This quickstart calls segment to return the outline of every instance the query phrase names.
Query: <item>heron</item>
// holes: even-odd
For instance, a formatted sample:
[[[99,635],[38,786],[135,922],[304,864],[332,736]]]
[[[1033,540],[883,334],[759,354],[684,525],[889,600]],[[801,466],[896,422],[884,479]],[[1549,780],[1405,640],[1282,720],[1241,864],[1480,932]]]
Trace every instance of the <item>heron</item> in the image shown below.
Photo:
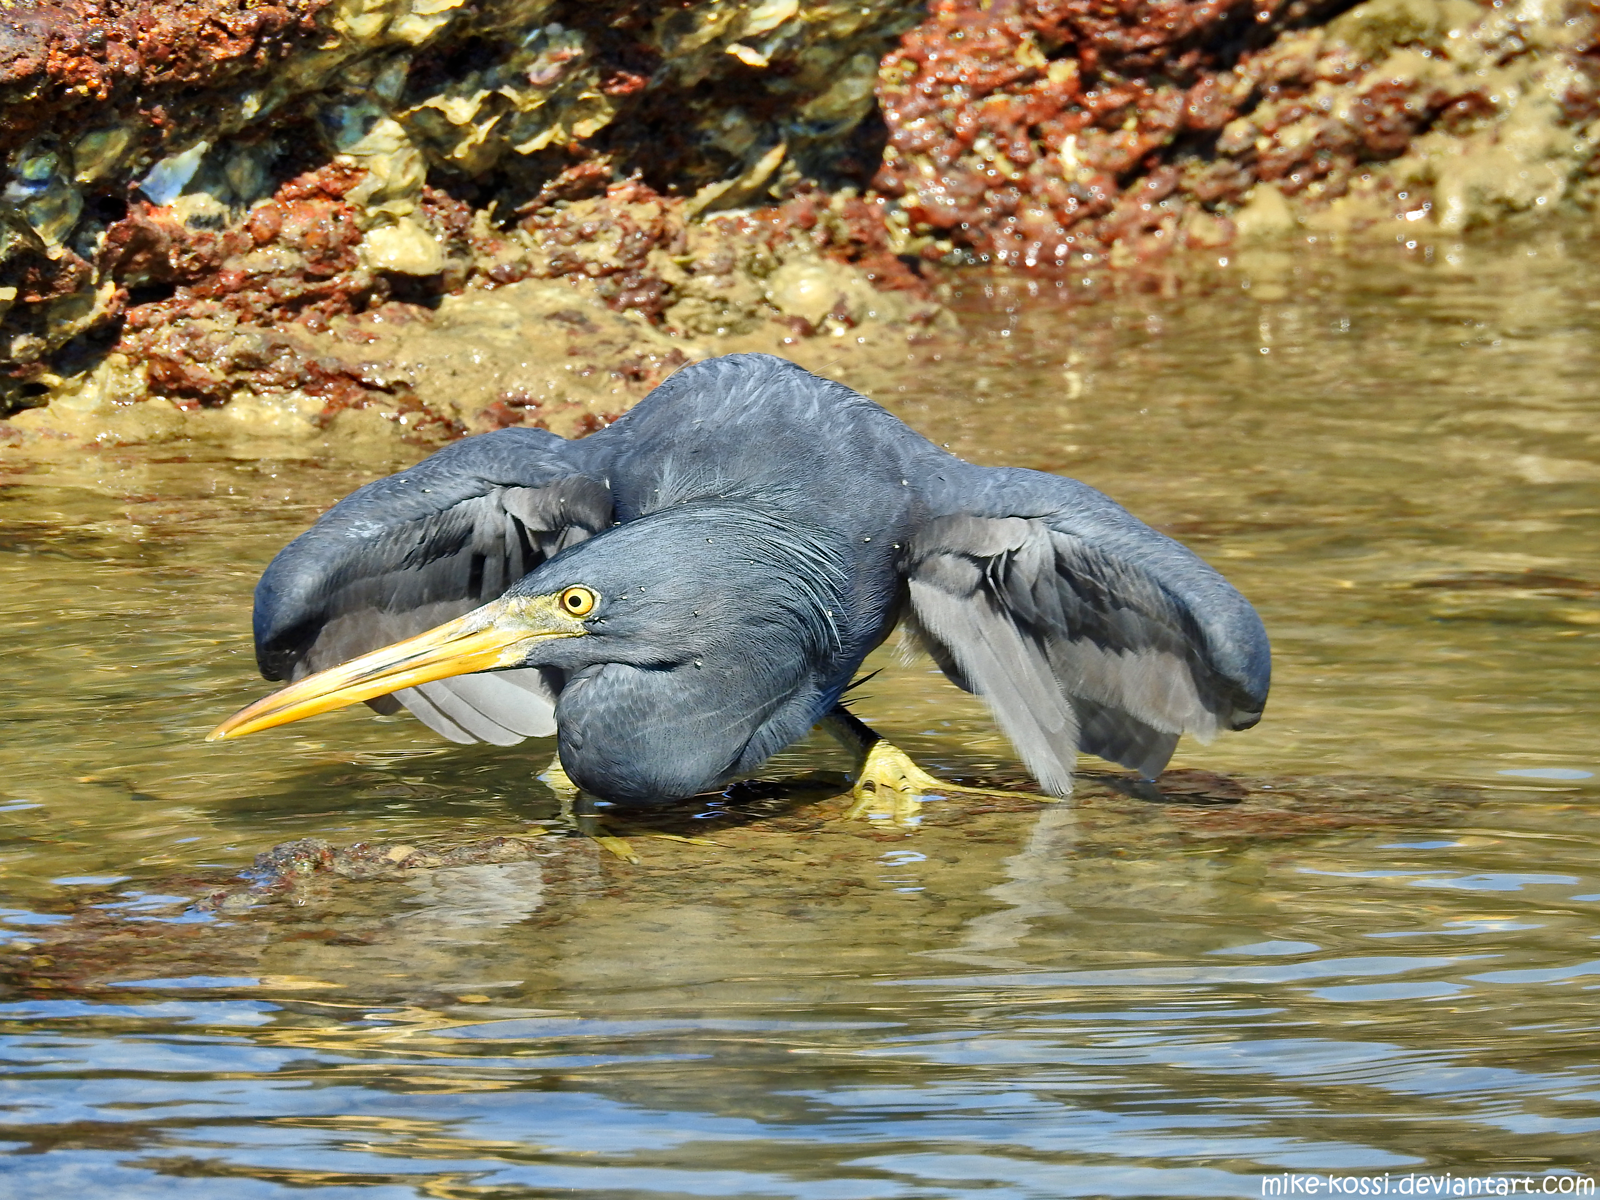
[[[261,674],[289,685],[229,717],[209,738],[233,738],[362,701],[386,714],[404,707],[447,740],[505,745],[555,735],[560,769],[576,788],[619,807],[649,808],[721,788],[822,726],[840,738],[855,756],[852,814],[910,811],[925,796],[952,790],[846,709],[845,695],[867,655],[902,626],[955,685],[982,699],[1047,798],[1069,796],[1080,750],[1155,779],[1185,732],[1203,739],[1257,723],[1271,676],[1268,636],[1252,604],[1198,556],[1081,481],[1029,469],[978,466],[951,455],[854,390],[771,355],[739,354],[705,360],[675,372],[616,422],[576,441],[524,426],[468,437],[341,500],[273,559],[255,588],[253,628]]]

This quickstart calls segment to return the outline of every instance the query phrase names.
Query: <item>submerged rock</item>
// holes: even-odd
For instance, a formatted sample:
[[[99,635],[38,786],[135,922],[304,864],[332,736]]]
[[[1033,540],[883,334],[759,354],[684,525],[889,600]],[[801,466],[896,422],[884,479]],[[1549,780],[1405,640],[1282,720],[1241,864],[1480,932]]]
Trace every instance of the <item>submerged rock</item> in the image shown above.
[[[124,881],[79,890],[70,907],[0,947],[0,986],[30,994],[128,997],[152,978],[246,976],[253,998],[309,988],[345,989],[348,996],[449,1004],[453,982],[486,976],[470,963],[486,952],[504,955],[532,976],[575,948],[602,972],[630,973],[611,948],[657,944],[682,969],[686,944],[698,958],[688,969],[701,982],[700,962],[727,963],[727,937],[699,937],[707,907],[764,921],[815,923],[814,937],[831,948],[902,944],[912,895],[917,925],[949,930],[950,957],[984,964],[1009,946],[1001,913],[1034,895],[1029,882],[1092,873],[1096,863],[1149,859],[1178,891],[1204,884],[1186,875],[1220,849],[1247,845],[1287,847],[1342,830],[1400,831],[1463,821],[1484,798],[1477,790],[1362,778],[1238,778],[1178,769],[1151,785],[1110,773],[1084,772],[1071,804],[1038,803],[1020,795],[953,795],[929,801],[914,826],[839,819],[849,802],[842,776],[734,783],[725,793],[644,814],[607,813],[610,832],[628,838],[632,862],[556,817],[475,840],[333,843],[308,837],[264,849],[244,873],[212,867],[142,881],[140,907],[127,906]],[[1100,881],[1123,907],[1150,908],[1149,876]],[[909,892],[884,867],[889,854],[906,854],[927,868]]]

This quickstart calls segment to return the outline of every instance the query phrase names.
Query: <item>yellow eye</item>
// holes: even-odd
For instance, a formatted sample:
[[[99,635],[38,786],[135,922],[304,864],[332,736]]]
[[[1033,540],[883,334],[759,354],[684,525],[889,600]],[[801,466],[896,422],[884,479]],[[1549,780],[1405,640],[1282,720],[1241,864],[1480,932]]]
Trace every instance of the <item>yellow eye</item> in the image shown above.
[[[573,586],[562,591],[557,598],[560,608],[569,616],[583,618],[590,614],[596,606],[598,599],[595,593],[585,587]]]

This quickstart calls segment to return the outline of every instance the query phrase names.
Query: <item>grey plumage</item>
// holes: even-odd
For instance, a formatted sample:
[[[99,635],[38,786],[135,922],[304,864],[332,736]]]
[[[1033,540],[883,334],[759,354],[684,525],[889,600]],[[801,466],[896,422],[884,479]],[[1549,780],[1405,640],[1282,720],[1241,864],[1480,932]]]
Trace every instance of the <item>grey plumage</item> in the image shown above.
[[[771,357],[741,354],[683,369],[612,426],[574,443],[540,431],[508,430],[463,441],[344,500],[276,558],[257,588],[255,625],[259,661],[266,677],[295,679],[464,614],[501,594],[535,596],[580,583],[601,595],[586,636],[552,643],[517,670],[440,679],[394,696],[447,738],[510,744],[558,725],[562,760],[579,784],[613,799],[645,804],[717,785],[799,738],[834,706],[864,657],[903,617],[951,680],[982,697],[1045,790],[1066,795],[1079,749],[1155,775],[1181,735],[1247,727],[1259,718],[1269,685],[1266,635],[1252,607],[1210,567],[1085,484],[1035,471],[979,468],[946,454],[859,394]]]
[[[343,500],[275,558],[256,588],[254,626],[258,663],[265,678],[295,680],[455,618],[500,595],[541,562],[611,525],[611,496],[603,481],[586,473],[573,445],[543,430],[508,430],[494,436],[455,443],[408,470],[374,482]],[[555,733],[554,690],[538,670],[442,679],[371,702],[378,711],[393,713],[403,704],[439,734],[458,743],[485,741],[505,745]]]
[[[915,631],[953,682],[984,697],[1030,769],[1048,791],[1067,794],[1076,752],[1081,749],[1153,776],[1163,768],[1182,732],[1208,740],[1221,728],[1244,729],[1259,720],[1271,671],[1265,635],[1253,610],[1220,576],[1180,545],[1144,526],[1099,492],[1070,480],[1019,470],[991,470],[944,501],[967,511],[926,521],[913,538],[907,568]]]

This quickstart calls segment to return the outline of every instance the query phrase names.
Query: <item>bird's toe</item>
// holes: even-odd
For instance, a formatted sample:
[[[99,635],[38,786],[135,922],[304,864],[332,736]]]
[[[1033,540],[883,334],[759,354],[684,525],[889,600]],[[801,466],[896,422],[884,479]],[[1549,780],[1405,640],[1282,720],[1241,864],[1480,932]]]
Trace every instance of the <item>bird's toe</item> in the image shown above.
[[[879,740],[870,747],[860,768],[853,790],[853,802],[843,815],[846,820],[870,819],[875,816],[887,817],[897,824],[906,824],[918,814],[922,796],[943,794],[956,789],[924,771],[903,751],[886,741]]]
[[[846,820],[888,818],[896,824],[910,824],[917,815],[922,797],[956,794],[994,796],[1019,796],[1039,802],[1053,801],[1055,797],[1030,793],[1019,793],[998,789],[958,785],[939,779],[919,767],[904,751],[884,740],[877,740],[867,752],[853,789],[853,802],[843,815]]]

